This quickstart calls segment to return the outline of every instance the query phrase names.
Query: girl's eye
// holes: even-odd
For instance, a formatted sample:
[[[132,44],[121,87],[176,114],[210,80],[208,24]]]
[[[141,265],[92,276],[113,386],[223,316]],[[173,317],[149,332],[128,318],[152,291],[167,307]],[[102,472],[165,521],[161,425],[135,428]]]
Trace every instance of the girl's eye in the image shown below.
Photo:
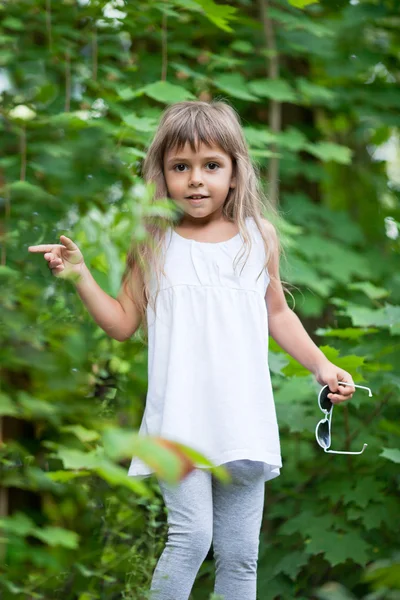
[[[183,167],[187,166],[182,163],[181,163],[174,166],[174,170],[175,170],[179,167]],[[211,162],[206,164],[211,165],[213,165],[218,168],[220,166],[216,163]],[[183,170],[179,169],[178,170],[179,172],[183,172]],[[216,169],[214,168],[212,169],[209,170],[215,171]]]

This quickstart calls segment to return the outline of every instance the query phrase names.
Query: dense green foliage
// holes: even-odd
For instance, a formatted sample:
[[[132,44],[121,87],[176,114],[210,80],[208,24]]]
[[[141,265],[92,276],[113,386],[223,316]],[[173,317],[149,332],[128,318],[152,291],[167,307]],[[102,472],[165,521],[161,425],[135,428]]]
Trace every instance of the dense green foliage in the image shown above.
[[[142,216],[172,211],[171,201],[150,204],[151,191],[140,179],[140,160],[165,105],[184,99],[223,97],[239,110],[252,155],[260,167],[266,187],[270,156],[279,157],[281,232],[287,259],[282,264],[282,277],[294,285],[295,308],[311,336],[333,362],[351,372],[355,381],[373,389],[373,398],[359,389],[349,403],[334,409],[332,449],[359,450],[365,441],[369,445],[361,456],[326,455],[315,443],[314,429],[321,416],[316,400],[319,387],[312,376],[271,341],[270,363],[279,421],[284,465],[281,476],[268,484],[259,560],[259,599],[399,599],[399,461],[400,273],[399,81],[400,19],[396,0],[266,2],[281,68],[273,82],[266,77],[271,52],[259,14],[263,1],[238,0],[228,5],[207,0],[77,1],[0,0],[0,83],[2,95],[0,128],[1,244],[1,385],[0,598],[144,599],[166,534],[165,513],[155,478],[141,482],[125,476],[133,451],[153,461],[159,474],[175,479],[179,460],[151,440],[140,444],[135,433],[142,417],[147,381],[147,350],[139,335],[120,345],[92,322],[70,282],[54,279],[41,256],[28,255],[28,245],[58,242],[62,232],[78,243],[96,280],[108,294],[117,295],[129,242],[144,235]],[[192,595],[197,600],[208,599],[214,586],[212,552],[200,569]],[[282,130],[272,132],[268,124],[269,102],[282,103]],[[379,157],[380,147],[389,141],[398,148],[391,162]]]

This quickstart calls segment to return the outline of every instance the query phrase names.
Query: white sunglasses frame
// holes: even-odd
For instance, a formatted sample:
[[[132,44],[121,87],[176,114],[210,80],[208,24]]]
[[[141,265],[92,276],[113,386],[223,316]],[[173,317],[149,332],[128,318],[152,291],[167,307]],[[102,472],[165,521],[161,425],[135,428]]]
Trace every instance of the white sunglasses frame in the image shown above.
[[[364,443],[362,450],[358,452],[338,451],[329,450],[331,443],[331,422],[333,411],[334,405],[333,403],[330,411],[322,408],[320,402],[321,396],[323,391],[330,386],[326,385],[320,389],[318,397],[318,404],[320,409],[325,415],[324,419],[320,420],[317,424],[315,430],[315,434],[318,445],[327,453],[344,454],[359,454],[363,453],[365,449],[368,444]],[[322,446],[317,435],[319,426],[328,421],[329,439],[329,445],[326,447]],[[373,395],[371,389],[367,387],[349,383],[343,382],[338,382],[339,385],[349,385],[354,387],[368,390],[370,398]]]

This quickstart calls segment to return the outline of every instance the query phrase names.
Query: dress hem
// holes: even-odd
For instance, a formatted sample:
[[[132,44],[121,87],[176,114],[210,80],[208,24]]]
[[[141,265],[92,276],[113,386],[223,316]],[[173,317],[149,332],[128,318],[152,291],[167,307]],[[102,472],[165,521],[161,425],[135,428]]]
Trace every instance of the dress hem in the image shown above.
[[[208,458],[215,466],[220,466],[226,463],[237,460],[249,460],[263,462],[264,464],[264,480],[268,481],[277,477],[280,475],[280,469],[282,466],[282,461],[280,456],[272,453],[264,453],[261,457],[258,453],[241,451],[232,451],[224,454],[224,458]],[[149,477],[156,472],[149,466],[140,459],[138,458],[133,458],[132,463],[129,469],[128,474],[129,477],[139,478],[144,478]],[[195,468],[208,469],[209,467],[195,463]]]

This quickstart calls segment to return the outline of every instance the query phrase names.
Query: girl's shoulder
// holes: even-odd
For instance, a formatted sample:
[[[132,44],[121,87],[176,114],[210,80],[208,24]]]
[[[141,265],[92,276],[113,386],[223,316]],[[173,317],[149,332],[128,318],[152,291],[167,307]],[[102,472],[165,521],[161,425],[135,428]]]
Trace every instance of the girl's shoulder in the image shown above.
[[[264,229],[264,232],[270,235],[277,235],[275,226],[274,226],[272,222],[265,217],[261,216],[260,219],[262,225]]]
[[[261,227],[261,232],[258,225],[253,217],[251,217],[247,220],[256,231],[266,237],[268,243],[274,246],[278,246],[278,234],[276,228],[271,221],[264,217],[260,215],[259,220]]]
[[[261,215],[259,219],[260,228],[255,220],[251,219],[252,225],[252,230],[253,228],[257,239],[257,245],[259,248],[260,255],[264,257],[268,257],[267,260],[268,268],[275,263],[280,253],[280,244],[278,232],[275,226],[271,221]]]

